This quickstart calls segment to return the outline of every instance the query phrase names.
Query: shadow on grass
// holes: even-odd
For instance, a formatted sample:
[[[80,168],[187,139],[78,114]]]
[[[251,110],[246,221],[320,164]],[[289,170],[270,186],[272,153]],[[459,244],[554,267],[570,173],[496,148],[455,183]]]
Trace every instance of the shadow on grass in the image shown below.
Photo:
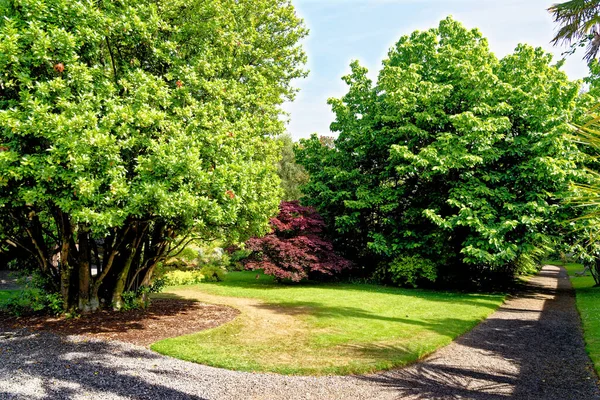
[[[574,303],[573,292],[564,271],[544,270],[539,276],[558,280],[558,288],[543,286],[532,282],[521,292],[517,301],[499,309],[503,314],[506,307],[510,317],[502,314],[490,318],[467,334],[457,339],[451,352],[438,353],[424,361],[411,367],[358,378],[391,389],[400,398],[409,397],[413,399],[523,399],[600,399],[596,375],[590,370],[590,361],[585,352],[578,315]],[[535,301],[543,301],[543,308],[538,315],[519,315],[532,312]]]
[[[314,302],[284,302],[286,303],[266,304],[262,304],[254,306],[258,308],[289,315],[308,315],[320,318],[343,319],[364,319],[396,323],[424,327],[427,331],[431,331],[441,335],[453,338],[472,327],[480,321],[466,320],[457,318],[413,319],[409,318],[409,314],[404,317],[391,317],[353,307],[328,306],[322,303]]]
[[[439,302],[445,304],[452,304],[471,305],[493,309],[497,308],[498,304],[497,299],[506,294],[502,293],[471,293],[455,291],[440,291],[424,289],[408,289],[381,285],[321,282],[277,283],[272,277],[259,274],[260,278],[255,278],[256,273],[248,272],[231,273],[221,282],[208,282],[186,288],[197,288],[201,293],[204,288],[208,288],[210,294],[240,297],[246,297],[269,300],[260,295],[265,291],[289,291],[292,298],[296,290],[300,291],[308,289],[315,289],[321,291],[337,291],[341,293],[354,293],[394,295],[422,299],[432,302]],[[240,292],[225,293],[209,290],[215,287],[240,289]],[[302,306],[302,302],[289,301],[273,303],[287,307]],[[174,287],[176,291],[185,287]],[[243,292],[243,290],[255,291],[257,292]]]
[[[148,363],[163,357],[146,351],[132,350],[124,350],[120,346],[103,341],[73,342],[48,333],[31,334],[25,331],[4,332],[0,341],[0,380],[4,387],[0,394],[0,398],[32,398],[53,399],[65,399],[78,398],[86,394],[96,398],[101,398],[117,396],[138,399],[154,398],[159,399],[182,399],[203,400],[199,396],[168,387],[158,382],[179,378],[182,371],[155,370],[148,367]],[[144,378],[132,375],[131,366],[139,363],[146,363]],[[36,390],[31,394],[25,390],[37,386]]]

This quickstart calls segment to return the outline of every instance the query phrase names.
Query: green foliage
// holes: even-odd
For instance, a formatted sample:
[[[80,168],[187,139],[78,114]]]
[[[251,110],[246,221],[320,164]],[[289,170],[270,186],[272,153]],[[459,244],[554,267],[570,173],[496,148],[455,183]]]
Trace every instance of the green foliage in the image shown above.
[[[417,287],[419,282],[428,281],[435,282],[437,278],[437,271],[435,263],[417,256],[401,256],[392,261],[389,266],[389,272],[392,282],[401,286],[411,286],[415,288]]]
[[[30,272],[23,270],[18,273],[17,282],[23,289],[12,291],[12,295],[0,301],[0,308],[15,316],[19,316],[38,313],[42,313],[54,315],[62,314],[64,305],[61,295],[47,290],[48,284],[47,278],[42,275],[37,271]]]
[[[11,291],[13,295],[4,299],[0,299],[0,308],[15,316],[41,313],[55,315],[63,314],[63,301],[60,294],[51,292],[48,288],[49,284],[48,279],[37,270],[29,271],[26,269],[22,269],[17,272],[13,272],[17,277],[17,284],[24,289]]]
[[[122,311],[126,311],[138,309],[142,309],[147,307],[148,303],[142,299],[136,291],[125,291],[122,295],[123,302]]]
[[[179,270],[172,270],[165,273],[162,277],[166,286],[192,285],[200,283],[204,280],[204,275],[200,271],[194,270],[189,270],[185,271]]]
[[[204,266],[217,266],[225,268],[229,267],[230,261],[230,255],[219,245],[206,246],[202,246],[199,250],[199,256],[197,266],[200,268]]]
[[[176,257],[187,262],[192,262],[197,261],[199,255],[198,253],[198,249],[194,247],[188,246],[178,253]]]
[[[296,95],[290,81],[304,76],[305,56],[299,42],[308,33],[289,0],[133,0],[129,1],[11,0],[0,1],[0,226],[0,240],[8,239],[32,251],[41,270],[53,280],[54,290],[63,293],[66,308],[95,309],[99,296],[118,307],[124,287],[148,286],[155,268],[179,243],[173,239],[191,234],[206,240],[218,238],[239,241],[267,232],[269,218],[276,213],[280,195],[276,166],[279,147],[273,137],[284,132],[281,105]],[[99,262],[108,274],[90,277],[91,264]],[[99,257],[91,257],[97,246]],[[79,281],[70,275],[85,277]]]
[[[146,309],[150,304],[150,298],[149,294],[154,293],[158,293],[162,291],[166,285],[166,281],[162,278],[158,278],[149,286],[141,286],[136,290],[123,291],[122,298],[123,304],[119,309],[122,311],[126,311],[138,309]]]
[[[225,276],[227,272],[223,267],[211,265],[207,265],[200,269],[200,274],[204,277],[206,281],[213,282],[219,282],[223,281]]]
[[[573,141],[581,145],[580,147],[586,155],[583,172],[585,175],[583,179],[573,182],[571,189],[565,196],[566,204],[571,205],[567,231],[558,245],[562,250],[572,253],[582,262],[591,269],[599,284],[600,282],[600,166],[597,159],[600,152],[600,119],[598,99],[600,94],[600,64],[597,59],[589,63],[590,75],[584,80],[589,86],[589,100],[585,103],[586,111],[581,122],[573,125]]]
[[[468,30],[449,17],[436,28],[402,37],[390,51],[375,85],[368,77],[366,69],[355,62],[351,64],[351,74],[342,78],[349,86],[348,93],[340,99],[329,99],[337,118],[330,128],[340,134],[331,147],[315,136],[302,142],[297,152],[298,161],[310,174],[303,201],[319,210],[336,236],[336,243],[362,265],[380,265],[406,253],[435,261],[439,281],[474,282],[494,281],[496,275],[510,278],[517,272],[515,261],[523,256],[530,256],[558,232],[566,208],[557,198],[565,194],[571,181],[581,178],[580,163],[583,157],[576,144],[569,140],[569,123],[580,116],[579,82],[573,82],[552,63],[552,56],[541,49],[520,44],[513,53],[500,60],[489,50],[487,41],[478,30]]]
[[[142,286],[139,290],[138,288],[138,293],[145,294],[155,293],[159,293],[163,291],[166,285],[166,284],[165,280],[159,277],[154,277],[154,278],[151,285],[149,286]]]
[[[227,251],[229,255],[229,263],[226,268],[229,271],[241,271],[245,269],[243,261],[249,257],[252,252],[249,250],[244,248],[240,248],[236,246],[232,249]]]
[[[20,316],[38,313],[57,315],[63,314],[63,301],[60,294],[46,292],[40,289],[26,289],[28,290],[23,290],[5,300],[0,302],[0,309],[1,309],[15,316]]]
[[[278,168],[278,174],[281,180],[281,186],[284,192],[282,201],[288,201],[299,200],[302,195],[300,187],[308,182],[308,175],[304,167],[296,163],[294,151],[294,143],[292,138],[289,134],[285,134],[278,137],[281,147],[281,158],[277,166]]]

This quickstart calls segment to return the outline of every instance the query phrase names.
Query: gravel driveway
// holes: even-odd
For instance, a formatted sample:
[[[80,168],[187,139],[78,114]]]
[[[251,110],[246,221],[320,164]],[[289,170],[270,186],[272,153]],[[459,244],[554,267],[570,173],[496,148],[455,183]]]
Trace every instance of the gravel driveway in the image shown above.
[[[486,321],[456,341],[425,360],[407,368],[374,375],[357,377],[289,377],[271,374],[254,374],[228,371],[181,361],[156,354],[144,348],[122,343],[85,339],[74,336],[63,338],[51,334],[0,330],[0,399],[270,399],[478,399],[600,399],[597,380],[584,349],[579,317],[575,308],[573,293],[565,271],[549,265],[517,295],[510,299]]]
[[[4,270],[0,270],[0,290],[7,290],[18,289],[19,287],[17,283],[17,280],[10,271]]]

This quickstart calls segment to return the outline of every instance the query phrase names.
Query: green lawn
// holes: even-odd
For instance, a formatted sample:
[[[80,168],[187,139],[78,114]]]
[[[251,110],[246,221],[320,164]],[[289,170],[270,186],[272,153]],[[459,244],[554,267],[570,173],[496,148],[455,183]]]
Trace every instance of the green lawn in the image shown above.
[[[576,300],[578,309],[582,319],[587,351],[595,366],[597,372],[600,374],[600,288],[594,287],[595,283],[591,275],[580,277],[576,276],[575,273],[583,270],[583,265],[574,263],[564,264],[561,262],[549,262],[555,265],[563,266],[567,269],[573,285],[576,290]]]
[[[316,375],[365,373],[404,365],[420,358],[449,343],[484,319],[502,303],[504,296],[500,294],[492,295],[410,290],[369,285],[347,284],[316,284],[282,285],[263,275],[257,280],[255,272],[235,272],[227,275],[224,283],[205,283],[193,286],[169,288],[164,296],[194,298],[205,302],[229,305],[240,310],[241,314],[233,321],[217,328],[189,335],[163,340],[152,345],[152,349],[160,353],[199,363],[236,370]]]

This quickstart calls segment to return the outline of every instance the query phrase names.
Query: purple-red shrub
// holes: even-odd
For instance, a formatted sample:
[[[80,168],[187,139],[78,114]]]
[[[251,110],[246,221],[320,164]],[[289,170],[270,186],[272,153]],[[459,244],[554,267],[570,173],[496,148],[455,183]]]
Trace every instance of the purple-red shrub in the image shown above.
[[[252,238],[246,242],[246,248],[253,252],[244,262],[246,268],[252,270],[263,269],[265,274],[272,275],[281,280],[289,279],[296,282],[307,278],[316,279],[334,275],[351,266],[350,262],[335,253],[331,241],[323,237],[324,221],[312,207],[301,206],[298,201],[281,202],[279,215],[271,220],[272,232],[261,238]]]

